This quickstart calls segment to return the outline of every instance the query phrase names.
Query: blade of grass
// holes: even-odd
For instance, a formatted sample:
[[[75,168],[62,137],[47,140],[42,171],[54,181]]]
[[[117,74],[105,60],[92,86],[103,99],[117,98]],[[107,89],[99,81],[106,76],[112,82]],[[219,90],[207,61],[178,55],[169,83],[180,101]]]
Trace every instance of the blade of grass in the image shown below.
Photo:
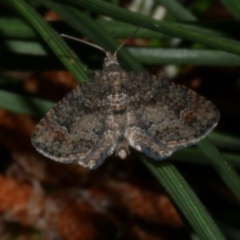
[[[149,160],[142,155],[138,154],[140,158],[163,186],[174,201],[198,235],[199,235],[200,239],[209,240],[215,240],[226,239],[219,230],[208,213],[206,211],[199,200],[183,178],[174,166],[168,163],[163,164],[155,163],[151,160]]]
[[[218,21],[202,21],[188,23],[186,22],[174,22],[175,26],[184,27],[190,29],[194,31],[199,31],[203,33],[211,35],[220,36],[232,35],[239,36],[238,32],[235,31],[240,27],[239,21],[233,20],[227,20],[223,21],[222,20]],[[1,36],[6,39],[36,39],[37,35],[35,31],[24,21],[20,19],[15,18],[15,19],[4,18],[0,18],[0,28]],[[129,24],[116,21],[107,21],[97,19],[97,23],[100,27],[104,27],[112,36],[124,38],[128,37],[136,30],[136,26]],[[133,38],[153,38],[158,39],[165,38],[169,38],[170,36],[165,34],[159,33],[155,31],[143,28],[142,28],[134,34]],[[66,24],[62,22],[57,21],[49,22],[49,24],[57,28],[61,28],[66,31]]]
[[[226,6],[236,19],[240,19],[240,7],[239,0],[220,0],[223,4],[224,5]]]
[[[240,200],[240,178],[236,171],[231,167],[228,163],[221,155],[217,148],[216,148],[207,137],[201,141],[197,145],[200,150],[204,153],[212,164],[212,165],[223,180],[225,183],[236,197]]]
[[[206,50],[184,49],[170,49],[148,48],[126,48],[134,57],[138,59],[140,63],[147,64],[181,64],[179,65],[191,64],[209,66],[228,66],[240,66],[240,56],[220,51],[214,50]],[[13,41],[5,41],[5,45],[0,46],[0,50],[18,54],[29,54],[37,56],[46,56],[49,54],[42,45],[36,42],[31,41]],[[7,50],[5,49],[7,45]]]
[[[31,27],[23,21],[19,19],[15,18],[0,18],[0,32],[2,37],[5,38],[17,38],[18,40],[21,39],[27,39],[25,38],[32,39],[37,38],[37,35]]]
[[[208,21],[186,22],[172,22],[170,23],[180,28],[186,28],[192,31],[200,32],[203,34],[207,34],[217,36],[239,36],[239,33],[235,31],[240,27],[239,21],[233,20],[218,20],[214,21]],[[99,25],[103,27],[113,35],[116,37],[127,37],[137,28],[134,25],[117,21],[112,20],[112,21],[97,20]],[[133,37],[152,38],[157,38],[170,37],[170,35],[163,34],[149,29],[142,28],[137,32],[135,33]],[[169,21],[165,21],[166,23]]]
[[[236,54],[240,54],[240,42],[228,38],[213,36],[209,37],[209,36],[198,31],[194,31],[183,27],[177,26],[171,22],[162,21],[158,21],[146,16],[141,15],[137,13],[131,12],[121,8],[112,5],[106,2],[95,0],[82,1],[80,0],[68,0],[67,3],[82,7],[84,7],[89,10],[111,17],[117,20],[132,24],[138,26],[145,23],[150,23],[144,26],[144,27],[155,31],[160,32],[195,42],[200,43],[204,45],[222,50]]]
[[[46,56],[48,53],[44,47],[40,44],[38,42],[30,41],[8,40],[10,41],[4,41],[4,44],[0,46],[0,51],[3,52],[9,52],[7,51],[17,54],[24,54],[31,55]],[[7,46],[7,50],[6,48]]]
[[[40,0],[41,4],[43,4],[47,7],[51,9],[61,16],[66,22],[76,30],[81,32],[82,34],[90,39],[95,43],[99,44],[105,49],[109,50],[114,53],[120,44],[115,40],[103,29],[94,21],[86,15],[80,11],[72,7],[62,4],[47,0]],[[118,53],[118,55],[131,69],[136,70],[146,71],[138,61],[130,54],[129,54],[127,50],[122,48]]]
[[[239,150],[240,143],[240,139],[234,136],[230,135],[226,135],[226,134],[215,131],[208,135],[209,138],[214,144],[215,145],[219,147],[224,147],[222,148],[229,149],[239,151],[240,149]]]
[[[240,66],[240,56],[234,54],[221,51],[214,50],[192,49],[171,49],[149,48],[128,48],[130,52],[144,64],[184,64],[207,65],[211,65],[218,66],[223,65]]]
[[[63,40],[59,36],[50,26],[50,25],[46,23],[36,11],[23,0],[4,0],[5,3],[12,6],[13,10],[14,9],[32,24],[32,25],[56,54],[62,62],[71,72],[76,78],[77,80],[82,81],[87,79],[87,68],[83,65],[75,54],[71,50]]]
[[[211,165],[211,163],[202,151],[197,149],[197,148],[190,147],[190,148],[183,149],[178,151],[168,158],[174,161],[185,162],[194,164],[198,164]],[[240,155],[227,153],[221,152],[222,157],[228,161],[234,168],[239,168],[240,166]]]
[[[160,4],[166,8],[169,12],[169,13],[173,15],[176,19],[186,21],[194,21],[198,19],[188,10],[181,5],[178,1],[174,0],[156,0],[154,1]]]
[[[47,111],[52,107],[53,107],[53,103],[49,101],[31,97],[18,94],[9,92],[8,91],[0,90],[0,108],[8,110],[14,112],[28,115],[32,116],[41,117],[46,114]]]
[[[127,38],[136,30],[136,26],[134,26],[134,25],[121,22],[112,20],[113,21],[108,21],[97,19],[98,24],[100,27],[104,27],[105,30],[109,32],[110,35],[114,37]],[[148,39],[153,38],[157,39],[166,38],[170,38],[170,36],[165,34],[159,33],[158,33],[155,31],[150,30],[148,29],[142,28],[133,34],[132,38],[144,38]]]

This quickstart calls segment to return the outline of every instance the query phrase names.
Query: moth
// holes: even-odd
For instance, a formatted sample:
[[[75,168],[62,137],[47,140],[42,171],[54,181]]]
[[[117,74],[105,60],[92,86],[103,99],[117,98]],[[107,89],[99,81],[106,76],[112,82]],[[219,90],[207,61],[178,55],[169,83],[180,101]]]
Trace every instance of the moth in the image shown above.
[[[220,116],[218,110],[210,101],[188,88],[142,72],[126,71],[122,69],[117,59],[117,51],[113,54],[107,52],[102,71],[96,73],[86,81],[74,89],[55,105],[37,125],[32,135],[32,143],[36,150],[49,158],[62,163],[77,163],[87,168],[94,169],[101,165],[107,157],[114,153],[122,159],[126,158],[130,152],[129,146],[153,159],[160,160],[168,157],[176,150],[195,144],[211,132],[218,122]]]

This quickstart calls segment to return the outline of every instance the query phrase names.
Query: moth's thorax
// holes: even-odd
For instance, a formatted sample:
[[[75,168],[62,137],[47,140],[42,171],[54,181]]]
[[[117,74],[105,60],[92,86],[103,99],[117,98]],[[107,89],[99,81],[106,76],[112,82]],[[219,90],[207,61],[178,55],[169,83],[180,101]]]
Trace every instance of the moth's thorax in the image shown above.
[[[126,91],[122,86],[121,72],[117,71],[119,72],[113,72],[109,74],[109,79],[111,83],[111,89],[109,94],[107,97],[111,110],[115,112],[123,112],[127,109],[129,97]]]
[[[121,80],[116,78],[120,77],[118,75],[114,80],[112,79],[111,85],[111,89],[108,95],[107,96],[107,100],[109,104],[110,109],[114,112],[122,112],[126,111],[128,105],[129,97],[126,91],[122,86]]]
[[[107,101],[109,106],[112,111],[118,113],[122,113],[127,109],[128,101],[129,98],[125,90],[122,86],[122,82],[121,75],[122,70],[119,64],[116,56],[109,53],[108,52],[107,58],[104,60],[103,69],[104,74],[107,75],[107,78],[110,84],[110,90],[108,95],[107,96]]]
[[[121,67],[118,61],[116,56],[109,53],[107,56],[108,57],[104,59],[103,70],[104,72],[108,73],[117,72],[121,70]]]
[[[114,112],[123,112],[127,110],[128,102],[129,97],[128,96],[126,93],[122,92],[118,92],[114,93],[114,92],[107,96],[107,98],[109,105],[110,109]]]

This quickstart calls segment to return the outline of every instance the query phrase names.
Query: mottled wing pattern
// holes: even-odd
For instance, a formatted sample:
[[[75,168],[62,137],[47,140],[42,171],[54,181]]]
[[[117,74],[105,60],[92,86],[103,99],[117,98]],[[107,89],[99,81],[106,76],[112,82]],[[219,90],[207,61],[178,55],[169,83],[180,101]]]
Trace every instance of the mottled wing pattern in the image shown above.
[[[156,77],[147,74],[130,72],[128,75],[131,84],[128,91],[134,94],[132,98],[133,113],[135,111],[135,125],[128,129],[127,132],[128,139],[131,146],[136,149],[155,159],[162,159],[168,156],[173,152],[178,149],[189,146],[194,144],[206,136],[216,125],[219,119],[219,113],[215,106],[209,101],[186,87],[160,79],[156,79]]]
[[[65,163],[76,162],[88,168],[95,168],[101,164],[105,159],[108,156],[112,154],[116,145],[113,133],[105,129],[106,109],[100,100],[104,94],[99,90],[101,83],[101,79],[95,79],[98,77],[94,77],[76,88],[72,91],[52,108],[42,120],[37,125],[32,136],[32,144],[42,154],[54,160]]]

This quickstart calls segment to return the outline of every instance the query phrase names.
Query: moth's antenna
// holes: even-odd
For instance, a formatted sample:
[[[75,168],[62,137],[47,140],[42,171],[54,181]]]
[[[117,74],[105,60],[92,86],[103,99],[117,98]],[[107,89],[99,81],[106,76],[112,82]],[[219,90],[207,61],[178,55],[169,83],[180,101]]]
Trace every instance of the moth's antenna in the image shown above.
[[[71,35],[61,34],[59,35],[65,38],[66,38],[80,42],[81,42],[96,48],[102,51],[103,51],[108,57],[109,53],[99,46],[89,42],[87,42],[78,38],[70,36]]]
[[[131,33],[129,37],[121,44],[120,45],[116,50],[114,53],[114,55],[115,57],[117,53],[124,44],[138,31],[145,25],[150,24],[158,27],[158,25],[153,23],[147,23],[147,22],[142,24],[137,28],[135,29],[133,33]]]

